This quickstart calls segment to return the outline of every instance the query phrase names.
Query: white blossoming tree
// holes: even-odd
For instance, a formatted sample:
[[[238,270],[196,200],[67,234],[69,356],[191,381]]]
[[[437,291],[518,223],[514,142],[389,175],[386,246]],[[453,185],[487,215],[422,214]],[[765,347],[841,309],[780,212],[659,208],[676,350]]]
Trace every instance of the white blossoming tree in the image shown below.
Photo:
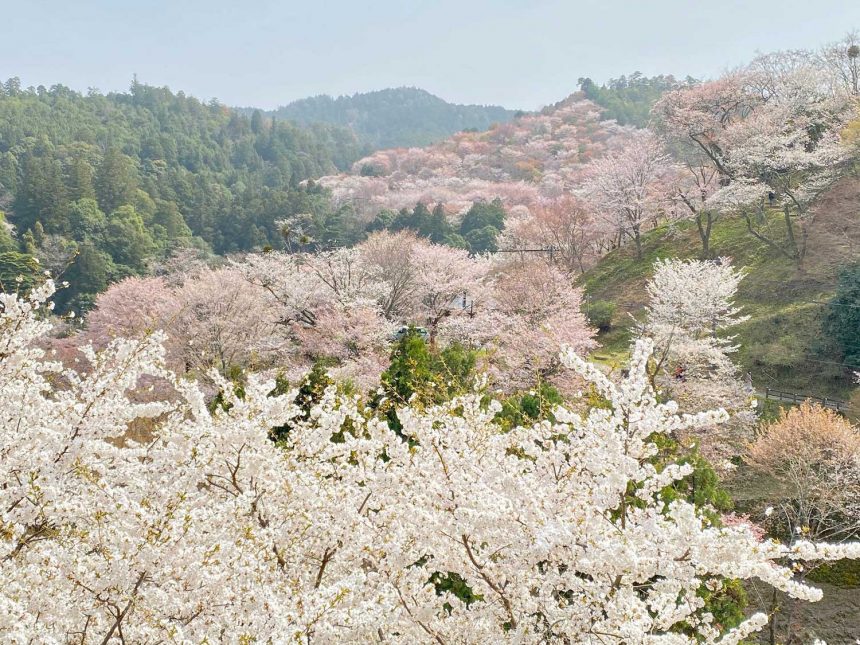
[[[581,192],[601,217],[611,223],[617,234],[619,247],[626,238],[634,242],[637,259],[642,257],[642,235],[650,223],[656,223],[668,202],[668,197],[672,191],[673,171],[671,160],[666,153],[662,142],[650,131],[635,131],[627,145],[591,163],[591,175],[584,185]]]
[[[653,340],[656,349],[651,369],[652,383],[677,402],[685,412],[697,412],[721,405],[732,413],[732,422],[723,426],[725,432],[707,441],[709,450],[718,446],[722,453],[746,433],[756,421],[750,409],[751,397],[750,383],[745,383],[730,356],[737,348],[726,334],[731,328],[748,319],[734,303],[738,286],[746,272],[734,268],[728,258],[719,258],[712,261],[668,259],[655,261],[653,278],[645,285],[650,298],[646,319],[640,330],[641,334]]]
[[[814,56],[799,52],[779,52],[758,57],[748,66],[747,91],[762,100],[758,105],[724,132],[721,162],[730,181],[706,200],[707,207],[719,210],[739,212],[746,221],[749,232],[772,249],[802,264],[807,250],[807,241],[816,215],[812,206],[816,198],[839,177],[850,158],[850,149],[843,140],[841,131],[856,115],[855,98],[833,78],[830,67],[820,65]],[[781,212],[784,226],[782,232],[769,230],[766,214],[769,208]]]
[[[764,625],[767,617],[756,613],[731,630],[715,622],[698,591],[718,588],[725,579],[757,578],[801,599],[818,600],[821,592],[798,582],[777,560],[802,558],[831,559],[860,556],[859,545],[760,542],[747,526],[713,526],[699,510],[683,500],[665,502],[661,490],[689,473],[689,466],[654,467],[655,436],[726,419],[722,411],[679,416],[676,404],[656,402],[646,374],[650,343],[637,344],[627,378],[616,384],[568,350],[561,360],[593,384],[608,403],[581,415],[559,407],[555,420],[502,433],[493,420],[499,406],[471,395],[425,410],[399,409],[405,441],[352,399],[339,398],[332,388],[303,422],[291,395],[270,397],[272,385],[250,377],[241,397],[226,390],[224,403],[210,412],[197,385],[165,371],[159,333],[138,341],[115,340],[92,359],[88,375],[54,380],[59,369],[33,344],[49,327],[39,316],[53,288],[48,284],[27,298],[0,294],[0,626],[2,640],[9,643],[282,642],[486,643],[491,642],[657,643],[736,643]],[[133,404],[125,393],[145,373],[171,379],[179,395],[169,402]],[[127,424],[140,416],[153,420],[147,440],[132,441],[126,434]],[[472,591],[467,602],[432,581],[456,576]],[[280,446],[268,440],[268,428],[291,420],[291,430]]]

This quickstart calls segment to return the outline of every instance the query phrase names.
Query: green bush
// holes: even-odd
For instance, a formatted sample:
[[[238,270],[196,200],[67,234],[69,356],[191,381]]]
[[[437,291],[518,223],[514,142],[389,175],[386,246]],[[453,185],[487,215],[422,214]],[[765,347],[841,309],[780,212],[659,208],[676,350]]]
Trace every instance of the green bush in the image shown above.
[[[527,426],[542,420],[555,421],[551,411],[557,406],[563,403],[563,398],[556,388],[546,383],[540,383],[530,391],[523,393],[517,393],[502,401],[502,409],[496,416],[495,420],[506,431],[518,426]]]
[[[844,587],[860,587],[860,559],[847,559],[843,560],[824,563],[809,573],[808,578],[811,582],[818,583],[826,583]]]
[[[373,403],[388,421],[392,429],[399,433],[402,428],[396,414],[396,407],[407,403],[419,407],[441,403],[471,390],[477,356],[475,351],[455,343],[440,351],[425,340],[419,328],[411,327],[393,346],[389,367],[380,377],[383,396]]]
[[[303,411],[296,420],[307,421],[310,417],[311,409],[321,401],[325,391],[333,382],[327,374],[327,364],[318,360],[303,378],[299,384],[295,403]],[[269,434],[270,438],[276,443],[281,443],[287,438],[294,425],[288,422],[283,425],[271,428]],[[290,391],[290,382],[280,373],[276,379],[275,387],[269,394],[273,396],[284,395]]]
[[[588,304],[585,308],[585,313],[589,323],[600,331],[607,331],[612,328],[612,320],[617,307],[614,303],[603,300],[599,300]]]

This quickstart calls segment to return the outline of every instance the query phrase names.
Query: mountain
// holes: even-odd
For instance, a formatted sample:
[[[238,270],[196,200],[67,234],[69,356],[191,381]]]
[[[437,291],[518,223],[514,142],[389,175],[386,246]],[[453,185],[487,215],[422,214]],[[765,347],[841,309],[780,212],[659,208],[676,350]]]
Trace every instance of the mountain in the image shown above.
[[[306,124],[323,123],[351,128],[358,138],[372,149],[425,146],[463,130],[485,130],[495,123],[507,122],[514,118],[517,112],[497,106],[451,104],[424,90],[408,87],[401,87],[334,98],[326,94],[295,101],[267,114],[278,119],[286,119]]]

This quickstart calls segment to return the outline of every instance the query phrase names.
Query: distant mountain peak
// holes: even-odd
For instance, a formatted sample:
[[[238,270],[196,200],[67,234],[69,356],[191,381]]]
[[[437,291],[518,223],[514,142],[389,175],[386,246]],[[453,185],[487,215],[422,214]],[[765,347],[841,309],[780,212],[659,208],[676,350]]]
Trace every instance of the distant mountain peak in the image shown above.
[[[350,127],[362,143],[374,149],[401,147],[425,146],[463,130],[485,130],[494,124],[510,121],[519,112],[495,105],[466,105],[451,103],[421,88],[403,86],[337,96],[323,94],[294,101],[266,113],[276,118],[292,120],[303,124],[322,123]]]

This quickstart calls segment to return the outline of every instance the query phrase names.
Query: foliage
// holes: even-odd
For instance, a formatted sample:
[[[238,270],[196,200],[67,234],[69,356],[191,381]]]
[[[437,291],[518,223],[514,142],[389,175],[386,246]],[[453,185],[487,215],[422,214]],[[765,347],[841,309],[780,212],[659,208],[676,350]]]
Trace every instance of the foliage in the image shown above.
[[[398,231],[409,231],[436,244],[443,244],[456,248],[464,248],[474,254],[492,253],[498,250],[497,239],[504,229],[506,213],[500,199],[495,199],[490,202],[476,200],[465,214],[458,228],[451,224],[442,203],[437,203],[432,212],[420,200],[412,210],[405,207],[395,214],[388,210],[381,210],[366,227],[366,231],[370,233],[383,230]]]
[[[500,232],[504,229],[504,225],[506,214],[503,206],[501,200],[496,199],[491,202],[475,202],[463,217],[460,227],[460,233],[466,235],[471,231],[484,228],[489,226]]]
[[[661,75],[650,78],[644,76],[639,72],[635,72],[628,77],[624,76],[610,80],[600,87],[589,78],[580,78],[578,84],[585,97],[603,107],[603,118],[612,119],[623,125],[633,125],[640,128],[646,127],[649,123],[651,107],[666,92],[682,85],[693,86],[698,82],[689,77],[680,83],[671,75],[665,76]]]
[[[472,389],[477,356],[475,351],[467,349],[458,344],[451,344],[440,350],[429,345],[416,328],[412,327],[392,346],[390,364],[380,377],[381,386],[376,405],[385,415],[393,429],[400,431],[402,426],[396,411],[398,406],[409,405],[421,408],[444,402],[456,396],[463,395]]]
[[[667,437],[660,436],[652,438],[659,450],[652,461],[658,469],[670,464],[677,463],[689,465],[692,469],[688,476],[675,482],[660,492],[667,504],[677,499],[683,499],[703,509],[703,513],[707,514],[711,520],[718,523],[721,514],[730,511],[733,505],[730,496],[723,487],[718,476],[709,462],[700,453],[696,445],[686,446],[677,440]]]
[[[455,231],[448,220],[443,204],[437,204],[431,213],[422,202],[418,202],[413,209],[403,208],[396,214],[386,210],[381,211],[366,227],[367,232],[372,232],[384,230],[399,231],[407,230],[436,244],[446,243]]]
[[[62,310],[70,301],[86,302],[108,281],[144,271],[144,260],[165,257],[176,247],[202,246],[223,253],[282,244],[277,221],[300,212],[320,218],[329,217],[327,195],[317,186],[300,182],[347,166],[358,157],[358,144],[350,132],[330,126],[299,127],[271,120],[252,120],[213,101],[206,105],[186,95],[134,82],[128,93],[80,94],[60,85],[22,90],[12,78],[0,92],[0,199],[13,201],[8,220],[17,228],[17,251],[50,256],[55,252],[45,244],[57,235],[80,251],[69,256],[72,263],[87,261],[82,245],[91,245],[88,255],[105,254],[97,267],[79,266],[71,290],[58,305]],[[104,271],[105,278],[90,276],[90,271]],[[25,249],[25,239],[29,234],[34,245]]]
[[[12,250],[0,252],[0,291],[19,291],[26,292],[33,288],[42,279],[41,268],[32,256]]]
[[[584,308],[584,312],[589,321],[590,325],[601,331],[608,331],[612,326],[612,320],[617,308],[616,304],[610,301],[602,300],[589,301]]]
[[[17,246],[14,239],[11,234],[8,223],[6,221],[4,213],[0,210],[0,252],[7,252],[16,250]]]
[[[860,587],[860,559],[852,559],[850,560],[843,560],[836,562],[822,564],[810,572],[808,576],[809,580],[816,583],[825,583],[844,587],[855,588]]]
[[[504,429],[508,430],[517,426],[526,425],[544,420],[556,421],[552,413],[555,406],[563,403],[563,398],[557,389],[546,383],[542,382],[526,392],[517,393],[506,398],[502,401],[502,407],[495,420]]]
[[[319,360],[302,379],[295,394],[294,403],[301,411],[299,415],[289,422],[271,428],[269,432],[270,438],[277,443],[285,441],[291,431],[296,425],[293,421],[306,422],[310,419],[312,409],[320,404],[327,388],[334,384],[327,373],[325,363]],[[275,387],[269,392],[269,396],[283,396],[290,392],[289,382],[283,374],[279,374],[275,381]]]

